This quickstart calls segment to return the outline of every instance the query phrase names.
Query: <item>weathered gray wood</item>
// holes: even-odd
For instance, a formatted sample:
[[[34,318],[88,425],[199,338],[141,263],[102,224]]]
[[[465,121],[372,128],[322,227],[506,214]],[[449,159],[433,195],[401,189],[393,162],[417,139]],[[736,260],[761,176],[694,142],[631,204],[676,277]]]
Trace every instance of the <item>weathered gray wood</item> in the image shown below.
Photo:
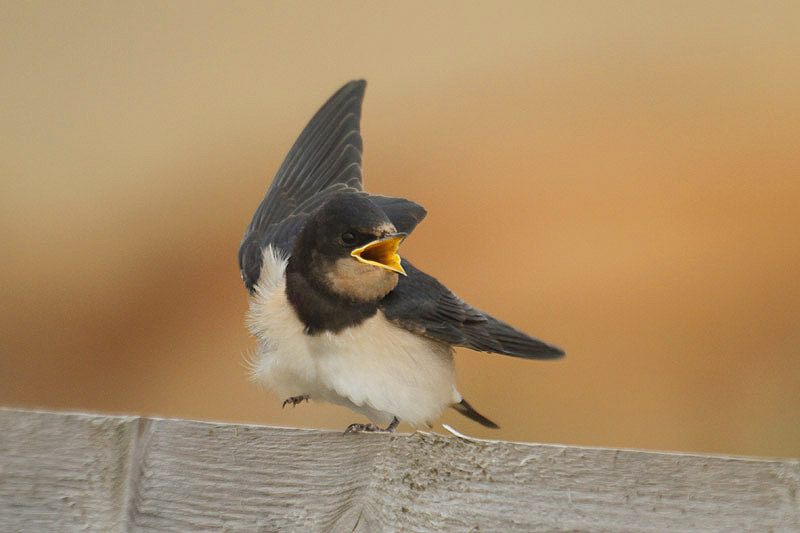
[[[338,432],[196,422],[192,421],[0,410],[0,531],[320,531],[601,531],[674,532],[719,531],[800,532],[800,461],[772,460],[467,440],[430,434],[396,435],[343,435]]]

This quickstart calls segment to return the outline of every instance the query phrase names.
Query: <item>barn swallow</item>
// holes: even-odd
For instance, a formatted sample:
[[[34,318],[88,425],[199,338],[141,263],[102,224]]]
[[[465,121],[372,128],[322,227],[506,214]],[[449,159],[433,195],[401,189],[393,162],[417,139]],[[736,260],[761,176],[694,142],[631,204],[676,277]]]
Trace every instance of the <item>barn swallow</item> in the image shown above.
[[[342,405],[366,416],[372,423],[350,425],[345,432],[375,431],[392,432],[401,420],[415,426],[429,426],[448,406],[486,427],[499,427],[476,411],[455,388],[454,346],[530,359],[554,359],[564,356],[563,350],[532,337],[465,303],[438,281],[398,256],[398,248],[426,214],[424,207],[406,199],[372,194],[363,190],[360,115],[366,82],[358,79],[343,86],[315,114],[291,148],[245,232],[238,255],[242,279],[250,295],[247,327],[257,339],[257,353],[252,363],[253,377],[293,405],[308,399]]]

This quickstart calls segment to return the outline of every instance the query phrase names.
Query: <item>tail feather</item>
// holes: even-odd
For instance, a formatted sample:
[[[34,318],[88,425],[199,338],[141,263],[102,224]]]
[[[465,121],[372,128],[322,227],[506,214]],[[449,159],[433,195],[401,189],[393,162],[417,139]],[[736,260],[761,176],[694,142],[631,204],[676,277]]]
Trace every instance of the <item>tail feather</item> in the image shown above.
[[[494,429],[499,429],[498,425],[489,419],[477,412],[466,400],[462,399],[458,404],[453,404],[452,406],[454,410],[486,427]]]

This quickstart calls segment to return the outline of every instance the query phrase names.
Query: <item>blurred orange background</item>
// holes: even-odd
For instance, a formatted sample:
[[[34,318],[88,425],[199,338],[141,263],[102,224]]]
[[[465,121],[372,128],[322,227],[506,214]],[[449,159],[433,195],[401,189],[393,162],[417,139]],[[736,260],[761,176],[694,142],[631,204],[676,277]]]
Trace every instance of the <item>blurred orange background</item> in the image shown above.
[[[102,3],[3,2],[0,6],[2,142],[0,146],[0,240],[6,253],[0,267],[0,405],[343,429],[362,418],[342,408],[318,404],[280,410],[280,400],[249,381],[244,361],[255,345],[243,324],[248,298],[238,275],[236,252],[245,227],[291,144],[318,107],[347,80],[364,77],[369,83],[362,116],[365,184],[371,192],[405,196],[427,207],[429,215],[402,248],[403,254],[472,304],[568,351],[560,362],[535,362],[458,350],[459,388],[475,407],[503,427],[492,432],[450,411],[440,420],[469,435],[514,440],[772,456],[800,456],[800,10],[797,3],[735,3],[407,2],[391,7],[382,3]]]

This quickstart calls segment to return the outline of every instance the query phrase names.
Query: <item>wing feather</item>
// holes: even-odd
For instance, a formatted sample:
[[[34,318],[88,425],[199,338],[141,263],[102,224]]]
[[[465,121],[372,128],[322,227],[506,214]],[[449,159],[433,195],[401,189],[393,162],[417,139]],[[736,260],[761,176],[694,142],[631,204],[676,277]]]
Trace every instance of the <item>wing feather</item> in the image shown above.
[[[401,277],[396,288],[381,302],[381,308],[387,318],[405,329],[447,343],[479,351],[496,353],[524,358],[549,359],[562,357],[565,353],[559,348],[532,337],[467,304],[434,278],[426,274],[404,260],[402,264],[408,276]]]
[[[360,132],[361,109],[366,83],[362,80],[356,80],[345,85],[328,100],[307,124],[285,158],[246,230],[238,254],[241,275],[247,289],[252,292],[260,274],[263,251],[269,244],[279,249],[286,255],[290,254],[294,239],[308,217],[326,201],[337,193],[349,192],[367,196],[386,212],[387,216],[401,232],[410,233],[426,214],[424,208],[406,199],[372,195],[363,191],[362,156],[363,144]]]
[[[310,210],[319,206],[319,201],[311,200],[331,186],[342,185],[357,191],[362,191],[361,163],[362,159],[362,139],[360,133],[361,106],[366,84],[364,80],[357,80],[344,85],[322,106],[305,127],[285,158],[246,230],[239,251],[239,264],[244,285],[252,291],[260,273],[263,249],[271,243],[288,253],[286,246],[300,228]]]

